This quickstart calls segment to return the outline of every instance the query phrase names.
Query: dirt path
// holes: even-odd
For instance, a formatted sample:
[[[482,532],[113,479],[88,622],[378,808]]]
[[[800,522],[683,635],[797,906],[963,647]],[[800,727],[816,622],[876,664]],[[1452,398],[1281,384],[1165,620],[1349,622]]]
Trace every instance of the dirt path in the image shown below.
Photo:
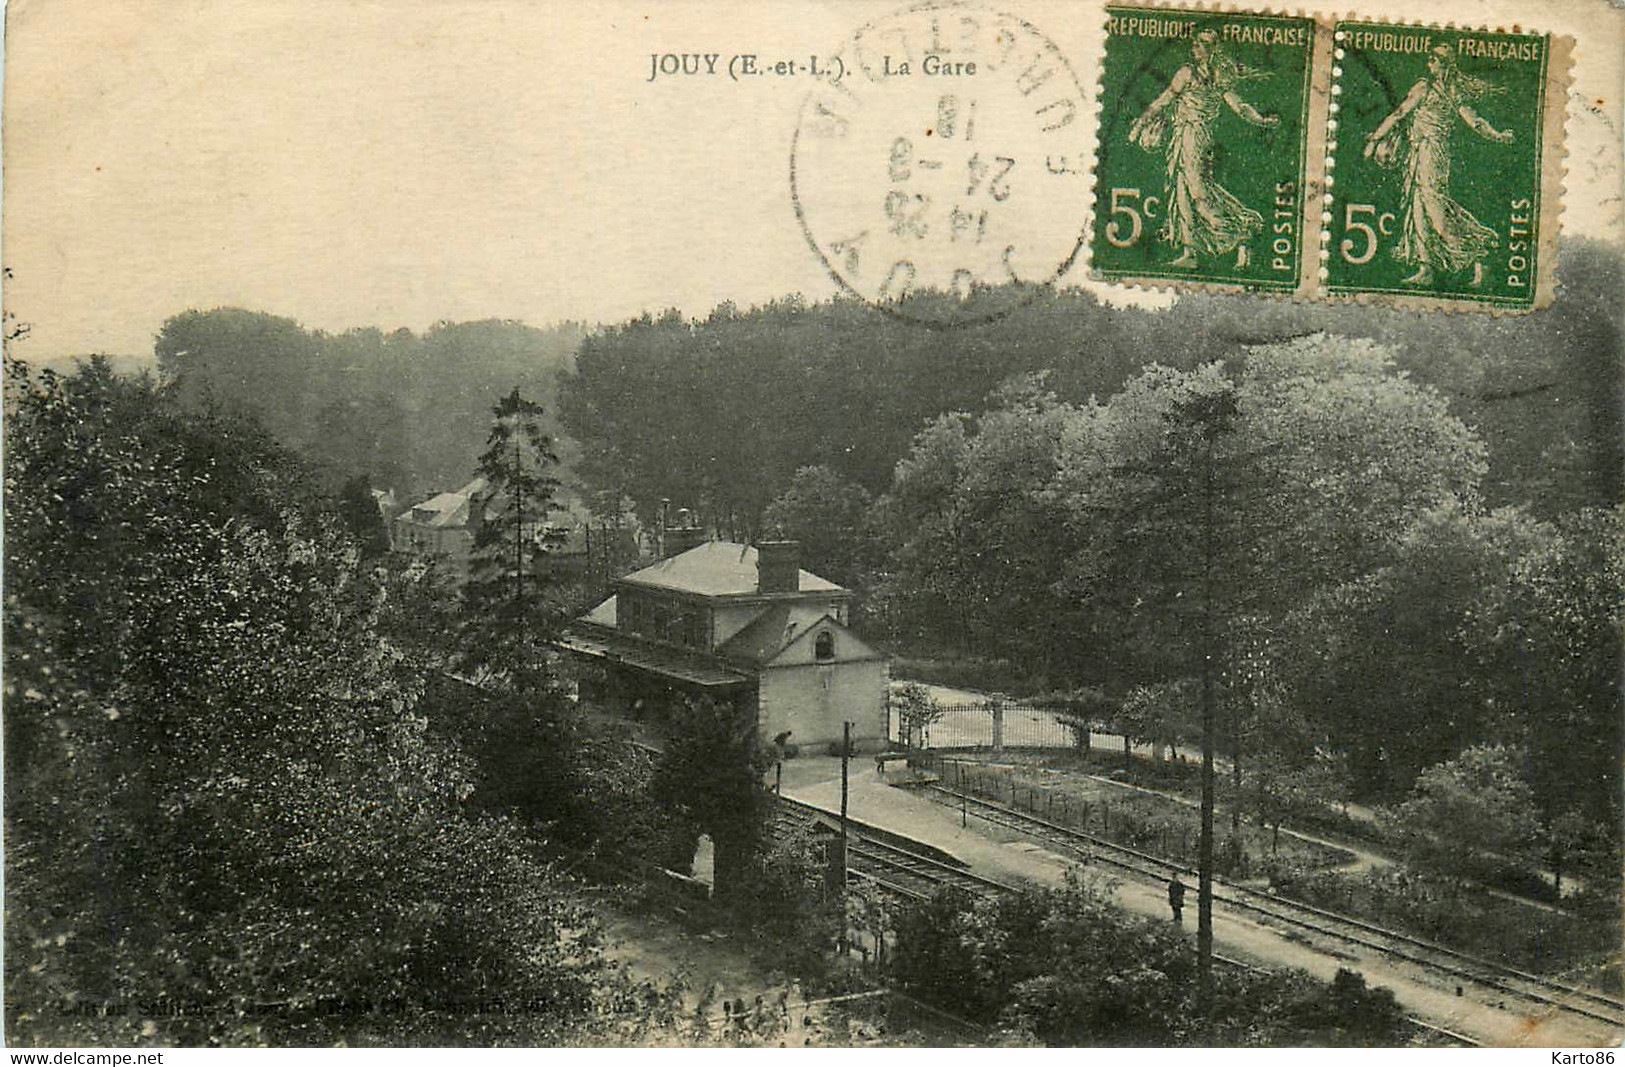
[[[885,998],[884,992],[850,994],[843,996],[814,996],[763,958],[761,950],[746,938],[683,921],[680,917],[655,911],[636,914],[606,899],[598,905],[608,938],[607,955],[624,965],[632,976],[666,986],[682,984],[681,1033],[671,1035],[673,1044],[762,1047],[930,1047],[955,1045],[964,1041],[957,1031],[936,1024],[923,1012],[911,1013],[905,1030],[887,1029],[884,1012],[864,1008],[860,1001]],[[742,1003],[748,1022],[742,1026],[732,1023],[722,1002]],[[705,1032],[693,1031],[701,1002],[710,997]]]

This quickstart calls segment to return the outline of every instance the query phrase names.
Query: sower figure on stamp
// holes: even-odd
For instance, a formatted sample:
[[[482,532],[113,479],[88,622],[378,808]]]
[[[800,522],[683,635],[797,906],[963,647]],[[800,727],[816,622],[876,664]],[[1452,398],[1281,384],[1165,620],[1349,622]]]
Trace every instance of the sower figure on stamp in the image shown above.
[[[1171,266],[1196,267],[1198,254],[1225,255],[1235,250],[1238,270],[1247,264],[1247,240],[1262,230],[1262,216],[1239,201],[1213,179],[1211,153],[1214,131],[1222,103],[1252,125],[1268,128],[1279,124],[1279,117],[1262,115],[1238,95],[1237,88],[1244,81],[1269,76],[1238,63],[1224,51],[1214,30],[1202,30],[1193,40],[1191,61],[1179,68],[1168,86],[1130,127],[1129,138],[1148,151],[1158,150],[1167,137],[1167,213],[1160,237],[1182,250]]]
[[[1168,900],[1172,913],[1172,921],[1178,924],[1182,924],[1182,916],[1183,902],[1187,887],[1182,882],[1176,874],[1171,877],[1167,888]]]
[[[1363,155],[1389,167],[1403,157],[1405,163],[1403,193],[1405,205],[1400,240],[1393,253],[1398,260],[1417,267],[1403,282],[1423,286],[1433,281],[1437,270],[1454,273],[1473,267],[1473,286],[1483,284],[1483,258],[1499,244],[1495,231],[1484,225],[1448,193],[1451,170],[1451,134],[1457,117],[1482,138],[1502,145],[1514,140],[1511,130],[1497,130],[1475,110],[1471,102],[1501,89],[1458,69],[1454,49],[1442,44],[1429,53],[1427,76],[1415,83],[1400,104],[1367,137]],[[1402,138],[1399,124],[1408,119]]]

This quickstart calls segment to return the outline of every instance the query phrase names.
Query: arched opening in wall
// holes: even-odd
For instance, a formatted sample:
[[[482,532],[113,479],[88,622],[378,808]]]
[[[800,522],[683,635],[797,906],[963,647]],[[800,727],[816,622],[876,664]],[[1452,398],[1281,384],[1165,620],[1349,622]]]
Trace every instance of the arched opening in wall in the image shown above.
[[[821,662],[833,661],[835,657],[835,644],[834,635],[827,630],[818,634],[815,640],[815,659]]]

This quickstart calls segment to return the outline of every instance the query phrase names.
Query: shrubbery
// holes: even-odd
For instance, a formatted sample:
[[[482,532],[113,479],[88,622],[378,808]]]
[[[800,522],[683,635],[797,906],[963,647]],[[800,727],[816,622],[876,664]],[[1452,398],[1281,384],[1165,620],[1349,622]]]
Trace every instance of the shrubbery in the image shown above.
[[[1353,915],[1464,951],[1524,969],[1549,972],[1567,971],[1588,961],[1599,963],[1618,948],[1619,917],[1616,902],[1599,902],[1593,897],[1580,898],[1581,911],[1541,910],[1491,895],[1483,889],[1456,880],[1394,868],[1381,868],[1353,874],[1327,872],[1303,874],[1282,880],[1277,887],[1284,895],[1339,913]]]
[[[1214,1011],[1205,1018],[1196,1009],[1197,959],[1189,939],[1169,924],[1130,916],[1111,903],[1103,885],[1072,875],[1063,888],[983,899],[948,891],[897,916],[893,973],[904,990],[978,1021],[1023,1032],[1046,1044],[1216,1044],[1393,1044],[1405,1041],[1408,1026],[1390,990],[1367,990],[1361,977],[1344,971],[1328,986],[1300,972],[1261,974],[1222,969],[1215,972]]]
[[[8,367],[5,491],[6,1025],[12,1043],[323,1043],[365,1030],[384,1040],[544,1040],[641,1025],[659,1016],[660,992],[629,982],[604,960],[595,919],[509,820],[464,809],[481,784],[475,765],[454,747],[433,741],[420,705],[421,668],[379,633],[385,590],[317,496],[305,492],[301,467],[244,422],[177,412],[151,385],[117,380],[96,363],[69,379]]]

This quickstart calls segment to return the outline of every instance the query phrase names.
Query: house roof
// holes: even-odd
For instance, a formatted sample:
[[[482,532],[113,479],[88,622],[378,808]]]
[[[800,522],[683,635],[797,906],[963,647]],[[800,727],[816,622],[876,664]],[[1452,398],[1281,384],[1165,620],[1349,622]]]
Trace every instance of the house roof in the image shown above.
[[[411,507],[401,516],[401,520],[438,528],[465,526],[469,523],[469,501],[486,488],[487,482],[484,477],[477,477],[456,491],[441,493]]]
[[[723,541],[710,541],[619,579],[624,582],[710,596],[754,595],[758,591],[757,552],[756,547]],[[799,570],[799,592],[844,592],[843,588],[805,570]]]
[[[717,652],[728,659],[758,665],[769,662],[804,633],[827,618],[835,628],[845,630],[822,608],[788,602],[768,607],[753,621],[717,648]]]
[[[613,594],[577,621],[612,629],[616,628],[618,615],[617,608],[617,599]]]
[[[582,655],[647,671],[672,680],[705,687],[728,687],[747,682],[750,676],[726,666],[706,655],[658,645],[596,626],[579,622],[564,630],[556,642],[559,646]]]

